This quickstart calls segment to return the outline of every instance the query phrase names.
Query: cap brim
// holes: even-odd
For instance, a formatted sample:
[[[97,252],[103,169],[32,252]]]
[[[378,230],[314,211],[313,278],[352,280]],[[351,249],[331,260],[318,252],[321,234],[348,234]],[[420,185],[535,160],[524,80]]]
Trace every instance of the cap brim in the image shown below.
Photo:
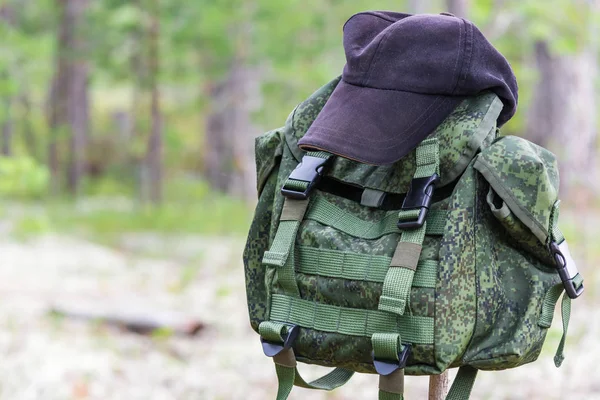
[[[347,158],[366,163],[379,165],[394,163],[406,155],[435,130],[438,125],[464,100],[464,96],[445,96],[424,94],[402,91],[377,89],[352,85],[342,79],[315,120],[298,144],[303,150],[320,149]]]

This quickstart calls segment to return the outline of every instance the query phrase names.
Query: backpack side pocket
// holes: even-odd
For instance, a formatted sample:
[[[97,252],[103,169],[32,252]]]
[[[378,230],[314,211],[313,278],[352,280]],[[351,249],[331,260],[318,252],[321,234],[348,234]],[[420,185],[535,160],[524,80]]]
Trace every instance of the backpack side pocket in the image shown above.
[[[478,203],[477,233],[478,263],[477,270],[479,306],[482,311],[478,317],[476,333],[465,356],[465,362],[479,369],[490,370],[512,368],[535,360],[540,352],[548,330],[538,325],[544,298],[549,289],[560,281],[547,244],[551,236],[550,229],[552,211],[558,195],[558,173],[554,154],[521,138],[510,136],[500,138],[479,154],[472,167],[480,174],[481,189]]]
[[[516,219],[529,230],[542,244],[546,244],[548,239],[551,215],[553,207],[558,199],[558,189],[559,185],[558,170],[555,157],[551,152],[521,138],[513,136],[506,136],[499,139],[478,156],[473,167],[484,177],[501,201],[492,197],[487,201],[492,203],[490,207],[494,215],[501,221],[505,221],[506,226],[511,228],[510,232],[522,230],[522,226],[516,223]],[[512,217],[512,222],[506,220]]]

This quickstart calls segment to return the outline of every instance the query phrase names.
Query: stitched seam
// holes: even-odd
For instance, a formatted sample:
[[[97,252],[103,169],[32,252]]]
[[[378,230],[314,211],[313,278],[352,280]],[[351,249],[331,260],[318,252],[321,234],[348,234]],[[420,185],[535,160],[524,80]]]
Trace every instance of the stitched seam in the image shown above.
[[[451,92],[454,94],[461,80],[461,75],[462,69],[464,65],[464,57],[461,58],[460,55],[461,50],[460,45],[457,50],[457,56],[456,54],[457,60],[453,71],[453,75],[457,70],[458,64],[461,61],[460,68],[458,71],[458,75],[453,88]],[[463,33],[461,28],[459,25],[459,43],[461,43],[461,39],[462,39],[466,41],[468,37],[468,35],[464,35],[467,36],[465,39],[463,39]],[[466,26],[466,24],[463,19],[458,20],[465,26]],[[466,43],[465,48],[466,49],[467,48],[467,44]]]
[[[388,38],[392,30],[391,28],[380,40],[375,50],[374,54],[369,63],[369,65],[367,68],[367,75],[365,79],[363,85],[367,85],[370,79],[372,68],[374,65],[375,60],[378,54],[378,51],[383,41],[384,42]]]
[[[469,52],[468,57],[468,63],[467,65],[470,69],[473,53],[473,46],[472,41],[471,43],[467,48]],[[464,23],[467,28],[466,35],[468,41],[469,37],[473,40],[473,29],[471,25],[466,24],[466,20]],[[457,86],[460,82],[461,86],[467,79],[469,71],[469,69],[467,69],[461,78],[459,74],[459,82],[457,82]]]

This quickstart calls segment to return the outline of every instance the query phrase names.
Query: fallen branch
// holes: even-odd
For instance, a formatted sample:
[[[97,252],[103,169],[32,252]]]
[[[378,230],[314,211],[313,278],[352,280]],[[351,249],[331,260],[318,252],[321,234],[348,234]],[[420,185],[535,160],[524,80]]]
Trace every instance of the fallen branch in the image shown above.
[[[129,309],[122,307],[118,309],[96,304],[56,304],[49,309],[50,314],[75,319],[94,321],[98,321],[110,325],[116,326],[138,334],[151,334],[157,331],[165,331],[170,334],[189,336],[196,335],[200,330],[204,328],[204,324],[190,316],[187,316],[180,313],[170,312],[159,312],[152,310]]]

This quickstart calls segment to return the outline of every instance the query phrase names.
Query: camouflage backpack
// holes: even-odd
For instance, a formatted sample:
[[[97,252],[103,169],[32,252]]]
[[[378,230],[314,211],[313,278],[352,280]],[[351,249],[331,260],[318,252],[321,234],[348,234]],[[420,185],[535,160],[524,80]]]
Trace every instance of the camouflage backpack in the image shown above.
[[[583,292],[582,279],[568,251],[567,243],[558,228],[558,173],[554,154],[521,138],[497,135],[496,121],[503,104],[492,92],[466,100],[425,140],[407,156],[391,166],[368,165],[322,152],[305,153],[296,145],[324,105],[340,78],[319,89],[292,112],[284,127],[264,134],[255,141],[259,200],[244,253],[248,308],[252,327],[259,333],[265,355],[273,357],[279,382],[278,399],[287,398],[293,386],[330,390],[347,382],[354,372],[379,373],[379,399],[402,399],[404,374],[433,375],[454,367],[461,367],[448,395],[448,399],[468,399],[477,370],[495,370],[516,367],[535,360],[540,353],[557,302],[563,291],[562,312],[564,332],[554,362],[560,366],[570,311],[570,300]],[[296,369],[296,361],[334,367],[334,371],[311,383],[304,381]]]

